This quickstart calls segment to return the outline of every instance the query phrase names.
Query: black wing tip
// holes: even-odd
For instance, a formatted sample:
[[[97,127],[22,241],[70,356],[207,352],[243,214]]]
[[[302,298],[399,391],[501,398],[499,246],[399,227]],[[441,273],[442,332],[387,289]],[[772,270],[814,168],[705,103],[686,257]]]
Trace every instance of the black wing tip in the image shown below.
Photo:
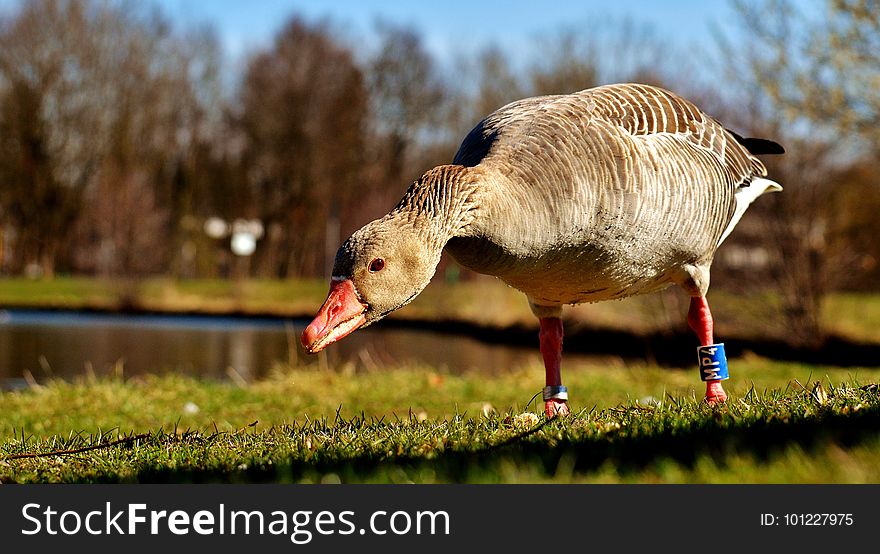
[[[746,138],[739,142],[752,154],[757,155],[765,154],[772,155],[780,155],[785,153],[785,150],[782,145],[772,140],[756,138]]]
[[[776,142],[771,140],[758,138],[746,138],[728,129],[727,130],[730,134],[753,155],[760,155],[764,154],[773,155],[780,155],[785,153],[783,146]]]

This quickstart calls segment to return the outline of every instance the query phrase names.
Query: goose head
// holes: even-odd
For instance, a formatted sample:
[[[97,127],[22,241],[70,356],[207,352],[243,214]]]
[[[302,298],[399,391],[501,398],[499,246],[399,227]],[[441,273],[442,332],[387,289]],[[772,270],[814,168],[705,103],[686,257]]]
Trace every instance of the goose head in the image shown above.
[[[337,252],[328,296],[313,320],[304,330],[301,341],[308,353],[318,352],[356,330],[379,320],[389,313],[408,304],[425,288],[436,270],[442,248],[426,237],[424,226],[409,218],[390,215],[366,225],[345,241]]]

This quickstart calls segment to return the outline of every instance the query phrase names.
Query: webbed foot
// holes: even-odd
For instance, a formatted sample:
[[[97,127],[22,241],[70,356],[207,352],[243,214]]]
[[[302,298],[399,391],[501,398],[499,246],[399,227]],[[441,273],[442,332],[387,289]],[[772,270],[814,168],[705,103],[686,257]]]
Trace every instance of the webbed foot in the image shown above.
[[[545,400],[545,413],[548,419],[558,416],[565,416],[570,414],[570,409],[566,401],[557,399]]]

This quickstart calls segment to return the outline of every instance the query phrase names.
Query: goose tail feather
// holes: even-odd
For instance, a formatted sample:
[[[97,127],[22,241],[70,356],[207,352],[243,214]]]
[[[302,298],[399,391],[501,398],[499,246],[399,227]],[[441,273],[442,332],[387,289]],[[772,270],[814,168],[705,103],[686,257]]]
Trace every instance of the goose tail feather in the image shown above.
[[[772,180],[756,177],[744,185],[737,188],[734,196],[736,204],[733,216],[719,239],[718,246],[722,243],[732,231],[740,220],[747,209],[755,199],[766,193],[773,192],[778,192],[783,190],[782,186]]]

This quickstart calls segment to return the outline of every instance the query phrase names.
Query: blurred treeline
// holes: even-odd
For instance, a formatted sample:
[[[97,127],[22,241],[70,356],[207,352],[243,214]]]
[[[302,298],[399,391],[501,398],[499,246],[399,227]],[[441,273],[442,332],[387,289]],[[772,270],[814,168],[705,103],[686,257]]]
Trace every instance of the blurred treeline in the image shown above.
[[[608,82],[640,80],[684,94],[737,133],[779,140],[789,153],[766,162],[786,192],[761,201],[718,255],[715,286],[775,289],[802,336],[814,336],[819,299],[830,289],[874,290],[880,271],[880,188],[877,165],[880,148],[880,5],[869,0],[829,0],[810,4],[771,0],[732,3],[733,17],[716,29],[716,43],[681,49],[632,21],[596,21],[535,38],[516,53],[490,46],[445,66],[429,54],[417,30],[377,22],[370,39],[352,38],[331,21],[311,22],[292,14],[266,50],[252,52],[234,72],[212,28],[182,29],[155,8],[132,2],[36,0],[19,4],[0,17],[0,274],[48,277],[58,273],[126,277],[161,274],[184,278],[241,275],[279,278],[326,275],[339,240],[369,220],[386,213],[410,182],[431,166],[450,161],[462,137],[481,117],[511,100],[532,95],[570,92]],[[253,256],[244,264],[230,253],[228,238],[210,238],[204,224],[210,218],[260,220],[264,230]]]

